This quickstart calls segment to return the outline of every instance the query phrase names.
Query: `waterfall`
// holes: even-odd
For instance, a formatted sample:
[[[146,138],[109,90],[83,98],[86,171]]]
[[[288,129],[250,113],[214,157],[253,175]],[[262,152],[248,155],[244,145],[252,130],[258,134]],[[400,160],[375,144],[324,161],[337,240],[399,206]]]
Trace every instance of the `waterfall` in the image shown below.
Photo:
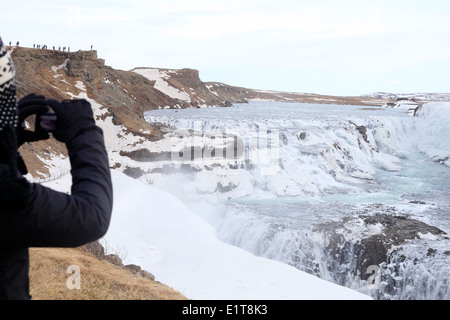
[[[425,104],[415,117],[400,109],[365,110],[356,106],[329,106],[254,102],[225,109],[165,110],[147,112],[146,119],[151,123],[161,123],[176,129],[165,137],[183,151],[183,157],[187,150],[197,150],[197,156],[184,158],[182,162],[196,168],[187,177],[185,173],[152,175],[151,183],[178,195],[216,229],[220,239],[260,256],[284,262],[322,278],[369,294],[378,299],[449,299],[450,257],[448,187],[450,157],[449,136],[450,104]],[[225,157],[224,149],[233,150],[233,157]],[[396,237],[395,228],[404,229]]]

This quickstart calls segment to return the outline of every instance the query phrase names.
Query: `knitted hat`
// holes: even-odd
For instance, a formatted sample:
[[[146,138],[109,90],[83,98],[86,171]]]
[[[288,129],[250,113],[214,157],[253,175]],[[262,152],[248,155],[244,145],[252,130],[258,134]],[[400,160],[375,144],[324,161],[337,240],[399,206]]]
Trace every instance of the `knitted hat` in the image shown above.
[[[15,74],[15,70],[13,62],[11,57],[6,47],[3,43],[2,39],[0,37],[0,131],[2,131],[8,126],[17,127],[18,123],[17,109],[16,104],[17,99],[16,97]]]
[[[17,165],[19,157],[17,150],[16,137],[16,128],[18,124],[18,115],[16,103],[15,68],[10,55],[0,37],[0,164],[2,167],[0,178],[0,214],[11,212],[18,212],[27,206],[30,198],[30,187],[25,179],[17,176]],[[5,172],[5,166],[9,169]]]

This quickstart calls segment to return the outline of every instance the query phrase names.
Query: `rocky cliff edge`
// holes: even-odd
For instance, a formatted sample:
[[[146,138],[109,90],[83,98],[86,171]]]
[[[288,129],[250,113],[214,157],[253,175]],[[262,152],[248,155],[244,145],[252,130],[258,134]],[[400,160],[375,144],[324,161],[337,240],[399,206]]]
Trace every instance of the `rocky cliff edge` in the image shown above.
[[[147,123],[144,118],[144,112],[155,109],[172,108],[227,107],[235,103],[243,103],[254,99],[288,102],[297,102],[372,105],[382,105],[387,101],[371,98],[318,96],[314,94],[292,93],[256,90],[232,86],[217,82],[201,82],[199,71],[191,69],[136,68],[130,71],[118,70],[106,65],[105,60],[98,58],[97,51],[80,51],[74,52],[16,47],[9,48],[17,70],[17,86],[19,99],[30,93],[36,93],[57,99],[89,98],[98,103],[100,109],[97,113],[98,120],[111,119],[113,125],[122,130],[117,136],[130,135],[134,137],[134,149],[140,148],[138,141],[156,141],[161,139],[163,135],[160,129]],[[66,159],[65,148],[52,138],[50,141],[25,145],[21,150],[22,155],[26,158],[29,171],[34,177],[45,178],[54,174],[51,169],[44,165],[45,160],[57,156]],[[33,126],[32,119],[28,123]]]

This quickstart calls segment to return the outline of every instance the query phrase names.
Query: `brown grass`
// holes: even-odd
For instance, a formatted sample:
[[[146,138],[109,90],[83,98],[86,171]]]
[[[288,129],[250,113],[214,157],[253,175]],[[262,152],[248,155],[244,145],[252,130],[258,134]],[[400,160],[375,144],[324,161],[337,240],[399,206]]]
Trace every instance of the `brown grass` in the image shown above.
[[[113,265],[105,260],[100,260],[78,248],[74,249],[52,248],[31,248],[30,253],[30,292],[33,300],[187,300],[184,296],[172,289],[158,282],[133,274],[129,271]],[[73,265],[80,267],[80,289],[69,289],[66,282],[72,283],[73,273],[67,273],[68,267]]]

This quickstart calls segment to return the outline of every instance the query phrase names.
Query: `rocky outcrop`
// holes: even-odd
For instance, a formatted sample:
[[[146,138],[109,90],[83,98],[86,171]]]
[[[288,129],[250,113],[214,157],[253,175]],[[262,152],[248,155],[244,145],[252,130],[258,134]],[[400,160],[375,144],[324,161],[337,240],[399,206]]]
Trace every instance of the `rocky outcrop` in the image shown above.
[[[134,72],[119,70],[106,66],[104,69],[105,73],[102,88],[105,93],[104,96],[115,103],[123,103],[136,105],[139,109],[139,113],[141,116],[143,112],[167,106],[175,106],[177,101],[158,90],[154,88],[155,82],[148,79]]]
[[[218,82],[203,82],[200,77],[199,71],[192,69],[178,69],[146,68],[141,67],[130,70],[143,75],[150,71],[152,84],[164,93],[170,94],[168,91],[176,90],[184,96],[184,99],[174,99],[171,104],[161,105],[158,108],[176,108],[199,107],[230,107],[234,103],[246,103],[251,100],[264,100],[284,102],[313,103],[319,104],[324,103],[351,105],[360,105],[381,106],[386,102],[379,99],[356,97],[346,97],[326,96],[314,94],[270,91],[258,90],[234,86]],[[162,86],[157,86],[160,81],[165,84]]]
[[[145,121],[142,104],[165,97],[160,97],[161,93],[153,88],[149,82],[143,77],[131,72],[115,70],[105,65],[104,60],[98,59],[96,51],[88,51],[68,52],[16,47],[11,49],[11,53],[16,69],[17,94],[19,99],[28,94],[35,93],[60,100],[87,96],[100,104],[105,111],[104,116],[111,116],[114,124],[124,126],[129,134],[141,137],[146,140],[153,141],[160,139],[162,135],[160,128],[155,128]],[[48,170],[41,159],[53,155],[67,156],[65,146],[54,139],[23,145],[20,151],[26,162],[30,174],[38,178],[45,178],[48,174]]]
[[[147,271],[142,269],[140,266],[134,264],[124,265],[124,269],[128,270],[132,273],[136,275],[138,275],[151,280],[154,281],[155,279],[154,275]]]
[[[117,125],[125,125],[133,133],[142,135],[141,130],[152,132],[145,137],[155,140],[160,138],[159,130],[155,130],[144,120],[143,111],[156,108],[161,104],[174,104],[173,100],[152,87],[151,83],[143,77],[133,72],[117,70],[105,65],[105,61],[98,58],[96,50],[90,51],[67,52],[51,50],[34,49],[18,47],[12,50],[12,56],[16,69],[18,97],[20,98],[30,93],[37,93],[60,100],[72,98],[80,93],[79,82],[84,86],[89,97],[95,100],[107,109]]]
[[[367,143],[371,143],[368,140],[367,131],[367,127],[363,125],[360,126],[351,121],[348,122],[355,126],[355,128],[360,134]]]
[[[108,254],[104,256],[104,259],[111,263],[112,264],[117,265],[115,266],[123,267],[123,263],[121,258],[116,254]]]
[[[142,68],[141,68],[135,68],[132,71],[147,78],[152,87],[173,99],[169,102],[159,103],[158,108],[189,108],[212,107],[230,107],[234,103],[247,103],[247,98],[233,93],[239,89],[225,84],[228,92],[217,93],[215,90],[215,85],[210,83],[204,83],[200,78],[199,71],[194,69],[187,68],[183,69]]]
[[[92,241],[94,242],[91,242],[82,246],[81,249],[86,252],[91,254],[98,259],[100,259],[104,258],[105,254],[105,250],[103,246],[97,241]]]
[[[366,272],[370,266],[381,266],[382,264],[389,265],[392,261],[395,252],[410,241],[414,240],[419,241],[425,235],[429,235],[448,239],[448,235],[440,229],[417,220],[405,215],[397,215],[392,208],[384,208],[385,213],[376,213],[371,215],[363,214],[352,217],[347,217],[339,221],[325,223],[317,225],[315,230],[325,235],[327,242],[325,251],[329,255],[328,264],[328,269],[333,270],[339,283],[344,283],[348,280],[349,274],[355,277],[360,277],[366,281],[370,274]],[[353,234],[354,230],[358,230],[358,235]]]
[[[39,87],[40,91],[47,91],[51,89],[46,84],[58,84],[52,79],[47,79],[46,75],[50,74],[54,76],[58,69],[63,69],[67,75],[96,85],[102,81],[104,73],[105,61],[97,58],[97,51],[86,51],[68,52],[52,50],[34,49],[20,47],[12,49],[12,55],[15,65],[17,73],[16,77],[18,85],[19,95],[25,94],[31,91],[36,91],[36,87]],[[61,96],[56,90],[52,91],[52,95]],[[38,85],[39,80],[44,82]]]
[[[378,225],[383,229],[382,233],[373,235],[366,238],[362,239],[355,249],[358,260],[356,263],[358,270],[365,272],[370,265],[377,265],[388,261],[390,250],[394,247],[404,244],[409,240],[420,239],[422,234],[442,235],[446,234],[442,230],[419,221],[403,216],[377,214],[373,216],[362,216],[363,222],[369,227]]]
[[[417,117],[420,111],[423,106],[423,104],[421,104],[417,106],[414,111],[413,116],[416,117]]]
[[[124,265],[122,259],[119,255],[115,254],[108,254],[105,252],[105,248],[101,245],[99,241],[95,241],[85,245],[80,248],[87,253],[94,255],[93,256],[100,260],[104,260],[116,266],[124,269],[129,271],[135,275],[141,276],[148,279],[154,281],[155,279],[154,275],[147,271],[141,268],[140,266],[133,264]]]
[[[16,69],[16,79],[18,99],[30,93],[38,93],[58,99],[62,99],[67,97],[58,88],[60,85],[54,77],[55,73],[52,69],[53,66],[59,66],[64,64],[69,57],[70,53],[50,50],[38,50],[19,47],[21,48],[14,48],[11,53]]]
[[[364,140],[368,143],[369,143],[367,133],[367,128],[364,126],[356,126],[356,130],[361,134]]]
[[[140,168],[138,167],[131,167],[127,166],[123,171],[124,174],[132,178],[137,179],[146,173]]]
[[[72,77],[77,77],[82,79],[87,82],[94,84],[98,84],[103,80],[104,72],[103,67],[104,69],[105,61],[102,59],[98,59],[97,55],[97,51],[93,50],[94,51],[80,51],[68,54],[68,61],[66,66],[67,70],[67,74]]]
[[[132,151],[121,151],[119,155],[128,157],[133,160],[140,162],[166,161],[170,161],[172,157],[172,156],[171,152],[153,152],[145,148],[144,148]]]

